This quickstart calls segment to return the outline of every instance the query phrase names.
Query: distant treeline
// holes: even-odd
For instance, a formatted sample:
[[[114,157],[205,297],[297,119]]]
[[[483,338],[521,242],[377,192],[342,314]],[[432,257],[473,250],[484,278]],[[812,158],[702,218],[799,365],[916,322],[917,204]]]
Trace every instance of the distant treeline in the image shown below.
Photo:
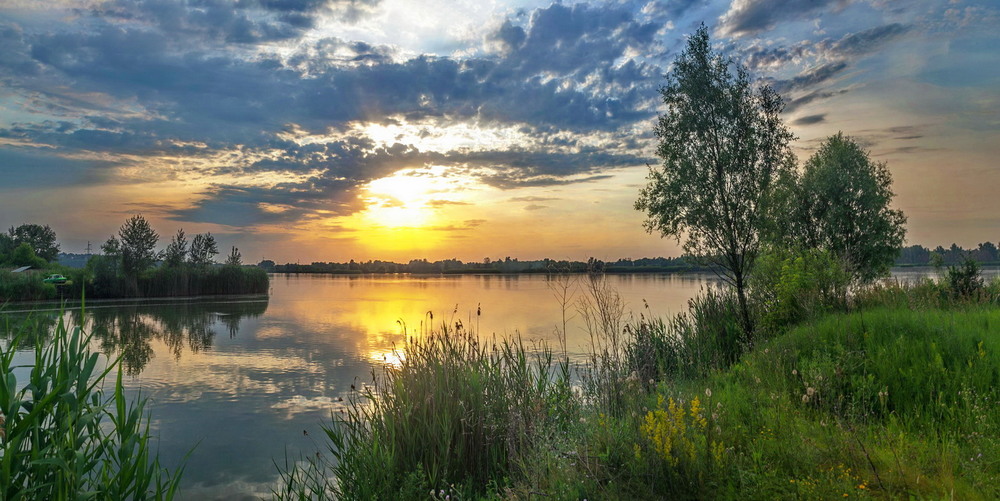
[[[127,220],[100,248],[100,254],[60,254],[55,232],[47,225],[23,224],[0,234],[0,302],[63,298],[67,299],[92,298],[130,298],[246,294],[268,294],[269,280],[266,271],[254,265],[244,265],[239,250],[234,245],[224,264],[215,263],[214,258],[218,253],[218,245],[211,233],[197,235],[189,242],[183,230],[179,230],[163,251],[155,251],[159,236],[141,215],[135,215]]]
[[[385,273],[446,274],[516,273],[551,273],[558,272],[581,273],[592,271],[601,271],[607,273],[676,272],[683,271],[700,271],[708,269],[694,264],[684,257],[672,258],[662,258],[622,259],[612,262],[607,262],[594,258],[584,261],[557,260],[549,259],[521,261],[515,258],[494,259],[487,258],[480,262],[466,262],[456,259],[441,260],[432,262],[425,259],[412,260],[407,263],[397,263],[389,261],[371,260],[364,262],[351,261],[346,263],[326,262],[315,262],[308,264],[277,264],[269,259],[261,262],[257,265],[269,272],[286,273],[321,273],[344,274]]]
[[[995,263],[1000,262],[1000,251],[997,246],[991,242],[979,243],[976,248],[964,249],[953,242],[948,249],[938,245],[934,250],[918,245],[914,245],[902,248],[899,256],[895,262],[896,266],[925,266],[934,264],[935,255],[940,256],[941,264],[952,265],[961,263],[967,256],[981,263]]]

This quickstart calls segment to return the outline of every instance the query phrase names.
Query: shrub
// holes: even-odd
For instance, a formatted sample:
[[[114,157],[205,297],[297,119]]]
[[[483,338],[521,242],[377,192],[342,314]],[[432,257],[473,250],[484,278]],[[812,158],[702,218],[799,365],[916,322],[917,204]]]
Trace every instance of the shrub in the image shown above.
[[[52,299],[56,297],[56,287],[52,284],[47,284],[43,282],[43,276],[38,273],[12,273],[8,271],[0,271],[0,301],[44,300],[48,299]]]
[[[833,253],[828,251],[811,249],[802,251],[776,251],[762,256],[752,278],[752,293],[762,304],[763,312],[761,326],[764,330],[776,332],[801,321],[829,311],[841,311],[846,309],[848,288],[852,277]]]
[[[980,266],[977,261],[967,254],[958,266],[949,266],[945,278],[945,282],[952,293],[955,297],[964,298],[970,298],[979,292],[983,287],[984,282],[980,274]]]

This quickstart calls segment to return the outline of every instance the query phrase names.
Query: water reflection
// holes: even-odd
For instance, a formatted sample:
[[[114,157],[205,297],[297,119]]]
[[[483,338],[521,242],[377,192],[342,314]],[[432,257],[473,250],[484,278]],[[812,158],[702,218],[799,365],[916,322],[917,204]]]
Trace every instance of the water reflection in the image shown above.
[[[269,489],[278,478],[273,462],[326,450],[320,426],[341,408],[353,385],[370,380],[372,367],[398,362],[406,336],[419,336],[427,330],[432,311],[435,325],[459,321],[486,336],[520,333],[527,344],[540,341],[556,348],[562,312],[551,287],[557,278],[543,275],[467,276],[371,276],[273,275],[269,301],[210,301],[88,306],[86,320],[76,311],[66,314],[67,321],[82,323],[95,335],[95,347],[114,355],[123,354],[130,395],[141,392],[148,399],[163,464],[173,466],[198,444],[188,460],[180,497],[184,499],[244,499],[248,496],[269,497]],[[638,313],[647,301],[653,315],[670,315],[685,309],[687,300],[713,279],[700,275],[612,275],[607,278],[618,289],[630,311]],[[568,304],[567,345],[572,356],[582,357],[589,341],[572,299]],[[58,322],[59,312],[32,313],[43,329]],[[572,277],[573,298],[581,295],[584,276]]]
[[[264,314],[268,306],[267,298],[262,300],[221,303],[208,303],[186,302],[168,305],[131,305],[87,310],[87,323],[81,322],[79,309],[74,311],[75,325],[83,325],[100,343],[102,352],[111,355],[121,354],[126,373],[133,376],[141,373],[154,355],[151,343],[155,340],[162,342],[172,356],[179,359],[186,350],[195,354],[211,347],[216,334],[214,327],[220,323],[230,338],[237,336],[242,318],[257,318]]]

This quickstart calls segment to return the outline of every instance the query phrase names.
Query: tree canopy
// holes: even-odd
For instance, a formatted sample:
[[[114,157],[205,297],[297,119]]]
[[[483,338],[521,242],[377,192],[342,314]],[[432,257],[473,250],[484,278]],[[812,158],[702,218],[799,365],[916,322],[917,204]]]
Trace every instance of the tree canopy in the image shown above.
[[[59,253],[59,246],[56,242],[56,234],[48,225],[28,224],[23,224],[17,227],[11,227],[9,231],[9,236],[12,241],[14,248],[23,243],[27,243],[31,248],[36,256],[43,259],[48,262],[56,261]]]
[[[784,105],[779,95],[766,85],[753,88],[747,69],[714,52],[711,47],[707,28],[703,25],[688,40],[686,48],[676,60],[661,94],[668,111],[660,116],[654,130],[659,142],[657,153],[662,160],[660,168],[650,168],[648,185],[642,191],[634,207],[647,213],[646,230],[681,239],[687,252],[719,267],[723,278],[736,288],[741,310],[745,335],[752,336],[752,323],[746,299],[746,280],[758,255],[766,223],[765,215],[776,180],[783,169],[790,169],[794,161],[788,146],[793,136],[779,117]]]
[[[218,248],[214,237],[209,233],[197,234],[192,241],[189,256],[189,260],[192,264],[201,266],[210,264],[214,256],[218,254]]]
[[[853,139],[839,133],[828,138],[806,162],[792,199],[787,227],[792,234],[794,241],[803,247],[829,250],[839,257],[849,272],[858,280],[866,282],[885,275],[893,264],[904,241],[906,216],[901,211],[892,208],[891,176],[885,163],[873,162],[868,153]]]
[[[158,256],[154,249],[158,241],[159,236],[152,228],[146,219],[140,215],[134,215],[125,222],[120,228],[118,234],[119,249],[123,272],[128,276],[136,276],[148,268],[157,260]]]

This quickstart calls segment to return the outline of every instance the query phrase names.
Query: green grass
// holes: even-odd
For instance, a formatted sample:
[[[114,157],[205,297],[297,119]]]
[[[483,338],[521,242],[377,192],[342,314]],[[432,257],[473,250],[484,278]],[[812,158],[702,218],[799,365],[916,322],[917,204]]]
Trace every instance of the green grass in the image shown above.
[[[0,468],[0,500],[127,499],[171,499],[175,494],[181,471],[170,473],[160,466],[156,455],[150,448],[149,422],[143,411],[144,399],[131,404],[124,396],[121,371],[117,362],[108,363],[102,368],[102,358],[88,349],[90,339],[77,328],[67,329],[60,320],[51,342],[35,344],[33,364],[18,367],[14,362],[18,343],[31,333],[22,332],[12,335],[13,340],[0,356]],[[109,395],[103,386],[107,376],[116,371],[118,376]],[[27,381],[19,382],[17,374],[28,371]]]

